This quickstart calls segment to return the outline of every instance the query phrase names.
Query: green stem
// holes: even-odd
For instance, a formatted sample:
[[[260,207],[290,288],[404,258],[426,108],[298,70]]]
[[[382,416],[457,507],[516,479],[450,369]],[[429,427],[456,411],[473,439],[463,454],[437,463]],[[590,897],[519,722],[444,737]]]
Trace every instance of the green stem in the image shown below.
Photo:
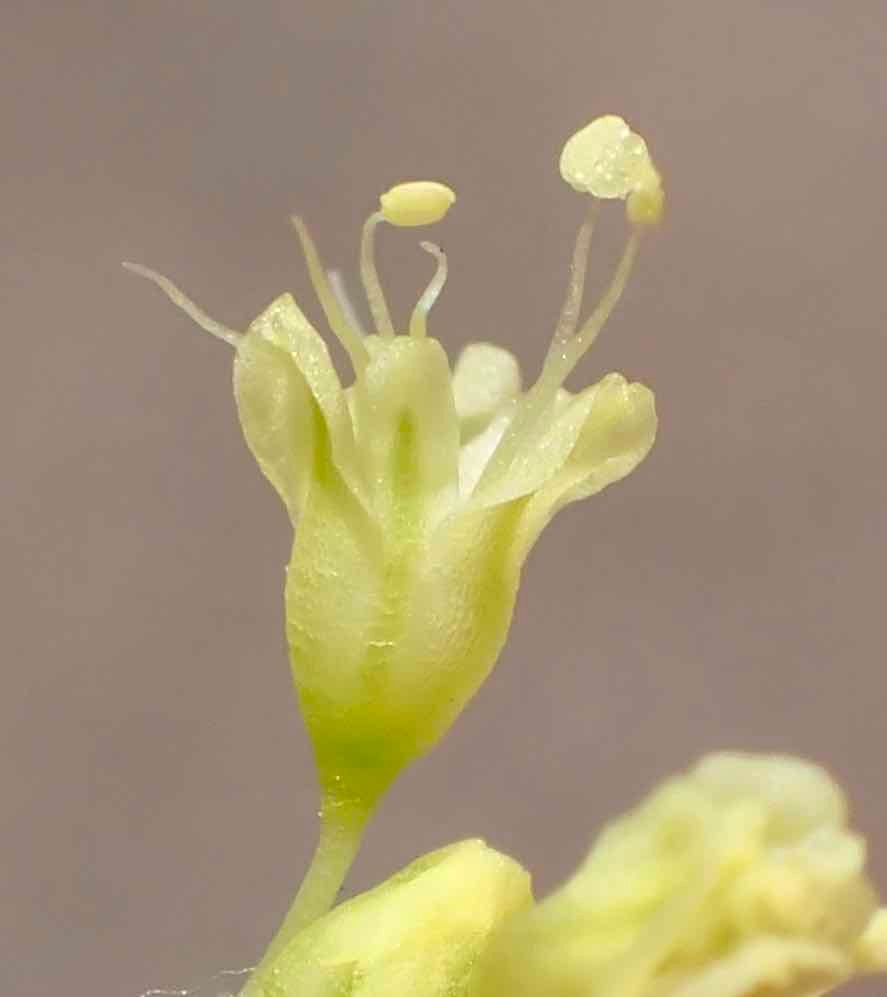
[[[253,975],[253,981],[259,981],[271,967],[276,958],[294,936],[303,928],[327,912],[334,904],[346,876],[358,852],[370,811],[366,808],[344,803],[327,798],[322,805],[319,839],[307,873],[285,918]]]

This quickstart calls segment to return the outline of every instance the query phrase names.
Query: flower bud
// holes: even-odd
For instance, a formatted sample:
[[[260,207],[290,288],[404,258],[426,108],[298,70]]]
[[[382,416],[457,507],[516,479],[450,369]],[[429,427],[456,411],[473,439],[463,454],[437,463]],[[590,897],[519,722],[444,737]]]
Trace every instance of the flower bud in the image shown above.
[[[668,782],[636,810],[607,828],[575,875],[548,899],[510,920],[486,955],[478,997],[625,997],[810,997],[825,992],[858,973],[886,966],[887,932],[871,885],[864,872],[864,842],[846,827],[846,807],[839,789],[821,769],[794,758],[721,754],[704,759],[691,773]]]
[[[299,933],[268,968],[250,982],[242,997],[469,997],[480,955],[494,930],[506,919],[532,902],[529,877],[519,864],[476,840],[467,840],[426,855],[379,886],[344,903]]]

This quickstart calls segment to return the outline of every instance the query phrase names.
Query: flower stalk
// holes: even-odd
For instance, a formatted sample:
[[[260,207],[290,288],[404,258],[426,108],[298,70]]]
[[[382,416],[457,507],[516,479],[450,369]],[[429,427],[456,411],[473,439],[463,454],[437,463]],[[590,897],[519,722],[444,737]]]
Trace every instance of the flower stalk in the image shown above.
[[[267,949],[254,975],[258,981],[269,971],[282,951],[301,930],[325,914],[333,907],[346,877],[358,852],[370,813],[362,808],[349,806],[339,801],[325,799],[321,808],[319,839],[308,869],[289,910],[276,934]]]

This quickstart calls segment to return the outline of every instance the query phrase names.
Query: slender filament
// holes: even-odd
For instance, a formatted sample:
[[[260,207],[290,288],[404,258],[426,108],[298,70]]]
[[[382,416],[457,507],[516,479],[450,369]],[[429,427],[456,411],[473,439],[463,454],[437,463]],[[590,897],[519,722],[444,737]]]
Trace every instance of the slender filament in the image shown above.
[[[600,205],[598,199],[592,198],[588,211],[578,231],[570,267],[569,281],[565,298],[549,351],[548,356],[562,348],[576,332],[584,293],[584,288],[594,227]]]
[[[177,307],[183,311],[199,326],[211,335],[235,347],[241,337],[241,333],[218,322],[208,315],[167,278],[155,271],[140,264],[124,262],[123,267],[129,271],[149,280],[159,287]]]
[[[447,279],[447,257],[441,248],[433,243],[425,241],[420,243],[421,248],[434,257],[437,262],[436,270],[425,290],[420,297],[414,309],[410,320],[409,329],[410,336],[417,338],[424,338],[427,333],[427,316],[441,292]]]
[[[368,362],[369,356],[360,334],[349,324],[330,285],[316,246],[303,220],[297,216],[291,216],[291,222],[300,240],[312,284],[331,329],[347,352],[350,358],[356,373],[360,373]]]
[[[597,305],[576,334],[563,344],[561,349],[552,353],[544,365],[540,381],[553,381],[555,390],[561,385],[579,361],[594,343],[619,301],[625,289],[638,253],[640,237],[636,229],[632,231],[610,284]]]
[[[348,325],[362,337],[366,336],[366,331],[354,305],[341,271],[337,269],[328,269],[327,275],[330,286]]]
[[[508,472],[517,456],[538,429],[541,420],[555,402],[557,392],[581,358],[594,342],[622,295],[637,255],[640,241],[638,231],[634,230],[630,236],[610,284],[589,317],[576,333],[550,349],[538,379],[522,398],[514,418],[506,431],[483,472],[478,488],[487,488],[501,480]],[[571,284],[568,301],[574,291]],[[583,237],[581,229],[577,245]]]
[[[378,334],[384,338],[394,338],[394,328],[375,264],[375,230],[379,223],[385,220],[381,212],[372,213],[364,224],[361,243],[360,267],[361,275],[370,309]]]

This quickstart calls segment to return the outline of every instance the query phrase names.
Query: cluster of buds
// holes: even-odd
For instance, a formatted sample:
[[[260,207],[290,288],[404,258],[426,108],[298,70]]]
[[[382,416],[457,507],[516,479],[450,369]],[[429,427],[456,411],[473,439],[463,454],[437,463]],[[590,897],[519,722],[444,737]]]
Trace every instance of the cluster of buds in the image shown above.
[[[573,252],[566,297],[539,375],[525,386],[515,356],[497,344],[473,343],[451,365],[441,344],[428,334],[428,315],[447,278],[447,258],[437,244],[422,242],[436,269],[406,324],[394,324],[378,273],[374,243],[380,226],[423,227],[441,221],[456,199],[445,184],[428,181],[401,183],[386,192],[363,226],[359,267],[374,327],[367,335],[300,217],[293,219],[309,275],[330,329],[351,360],[352,376],[343,384],[322,338],[288,293],[276,299],[242,333],[214,321],[161,275],[136,265],[207,331],[235,348],[234,385],[240,419],[249,448],[288,510],[295,536],[285,589],[286,627],[295,686],[314,749],[323,799],[320,844],[292,909],[245,991],[251,997],[773,997],[807,997],[887,961],[887,925],[864,874],[861,841],[847,831],[841,794],[821,771],[796,761],[722,756],[710,759],[606,831],[575,877],[551,898],[535,904],[525,870],[480,842],[464,842],[421,859],[383,885],[330,911],[372,809],[400,772],[439,740],[487,677],[506,639],[523,564],[541,532],[558,510],[623,478],[643,460],[655,440],[656,414],[650,390],[615,373],[574,394],[564,383],[595,340],[623,293],[645,231],[662,220],[663,182],[644,141],[621,118],[606,115],[576,133],[564,146],[559,168],[566,183],[591,198]],[[582,315],[587,264],[599,202],[610,198],[625,201],[627,244],[600,301]]]
[[[865,842],[847,828],[847,806],[838,787],[821,768],[791,757],[722,754],[707,757],[691,771],[666,783],[632,813],[608,826],[574,876],[550,897],[509,919],[485,954],[483,970],[473,993],[480,997],[648,997],[757,997],[764,994],[788,997],[815,997],[861,973],[887,969],[887,909],[878,909],[875,891],[864,873]]]
[[[607,826],[574,876],[549,897],[534,903],[527,873],[515,862],[471,840],[420,859],[383,885],[340,906],[297,935],[263,983],[247,990],[246,997],[705,997],[818,997],[857,974],[887,970],[887,909],[877,907],[874,889],[864,873],[865,843],[848,829],[844,796],[824,771],[797,758],[725,754],[706,757],[691,771],[666,783],[631,813]]]

